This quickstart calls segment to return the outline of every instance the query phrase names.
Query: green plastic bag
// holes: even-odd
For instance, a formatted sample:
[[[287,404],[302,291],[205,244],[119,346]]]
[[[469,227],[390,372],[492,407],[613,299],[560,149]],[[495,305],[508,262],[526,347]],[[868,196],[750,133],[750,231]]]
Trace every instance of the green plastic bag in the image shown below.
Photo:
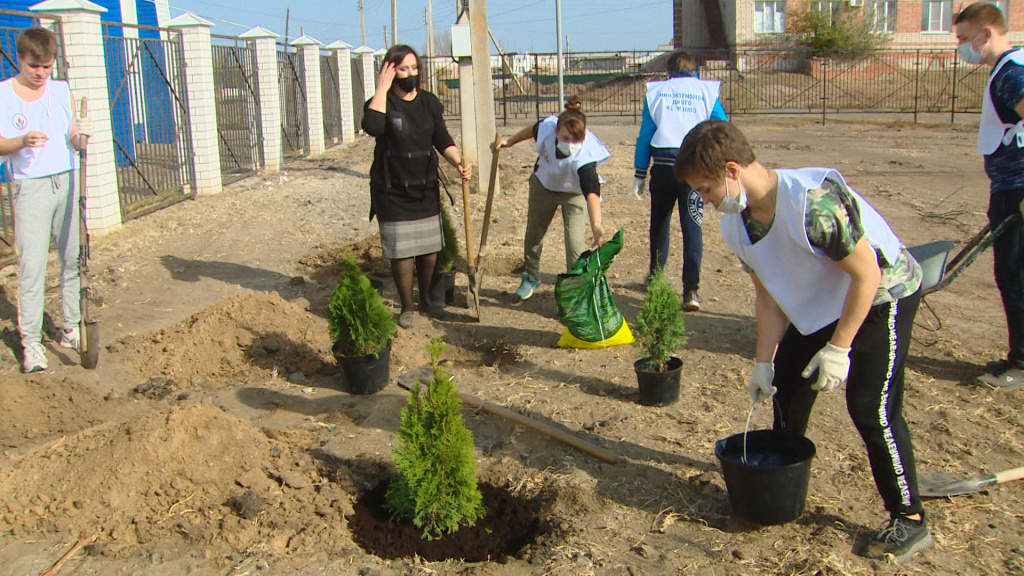
[[[585,252],[578,258],[571,271],[559,275],[555,285],[555,297],[558,309],[558,318],[566,328],[558,344],[562,347],[581,348],[601,348],[632,343],[633,336],[617,307],[607,281],[605,273],[622,247],[624,231],[620,229],[613,238],[597,249]]]

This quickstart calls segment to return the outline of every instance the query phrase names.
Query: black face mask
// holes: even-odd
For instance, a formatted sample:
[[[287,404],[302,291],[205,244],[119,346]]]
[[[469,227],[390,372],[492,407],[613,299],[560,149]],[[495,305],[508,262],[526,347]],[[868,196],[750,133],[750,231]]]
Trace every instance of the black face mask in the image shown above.
[[[412,75],[404,78],[395,77],[394,83],[405,92],[411,92],[419,87],[419,75]]]

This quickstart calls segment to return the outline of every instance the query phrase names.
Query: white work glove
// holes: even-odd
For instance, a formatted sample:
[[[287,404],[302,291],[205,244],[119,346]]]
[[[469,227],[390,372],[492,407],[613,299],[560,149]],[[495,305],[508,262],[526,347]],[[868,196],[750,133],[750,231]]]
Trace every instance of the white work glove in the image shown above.
[[[641,199],[643,195],[645,180],[644,178],[635,178],[632,191],[634,195],[637,199]]]
[[[94,132],[94,128],[93,124],[91,120],[87,118],[82,118],[80,117],[76,119],[76,124],[75,124],[78,134],[87,137],[91,136]]]
[[[818,373],[818,381],[810,386],[813,390],[824,391],[830,391],[847,380],[850,367],[849,349],[841,348],[827,342],[824,347],[812,358],[802,373],[803,378],[809,378],[817,369]]]
[[[771,398],[778,389],[772,386],[772,382],[774,377],[774,369],[773,362],[769,361],[758,361],[755,365],[753,372],[748,382],[748,391],[754,403]]]

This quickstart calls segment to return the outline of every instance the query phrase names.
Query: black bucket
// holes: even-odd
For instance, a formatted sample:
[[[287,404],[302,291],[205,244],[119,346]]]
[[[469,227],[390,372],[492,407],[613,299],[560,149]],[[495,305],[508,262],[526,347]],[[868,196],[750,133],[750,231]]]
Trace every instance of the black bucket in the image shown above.
[[[746,443],[746,463],[744,463],[744,434],[740,433],[716,442],[715,451],[721,465],[733,513],[753,523],[764,525],[782,524],[797,519],[803,512],[807,493],[811,463],[816,451],[813,442],[802,436],[774,430],[756,430],[748,432]]]
[[[667,363],[667,370],[663,372],[654,371],[654,363],[646,358],[638,360],[634,364],[640,395],[640,403],[649,406],[667,406],[677,401],[679,396],[682,362],[680,358],[670,357]]]
[[[351,394],[366,395],[375,393],[387,385],[390,377],[390,356],[391,342],[376,355],[371,354],[363,356],[353,357],[339,355],[334,349],[334,354],[342,376],[341,390]]]

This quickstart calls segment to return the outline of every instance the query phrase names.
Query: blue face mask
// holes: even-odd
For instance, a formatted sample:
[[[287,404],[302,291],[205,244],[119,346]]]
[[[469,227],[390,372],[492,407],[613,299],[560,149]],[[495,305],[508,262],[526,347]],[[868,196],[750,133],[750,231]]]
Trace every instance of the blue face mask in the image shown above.
[[[976,65],[983,63],[984,59],[984,54],[982,51],[974,49],[973,44],[979,37],[984,35],[983,31],[972,41],[960,43],[957,47],[957,54],[963,61],[969,64]]]
[[[747,195],[738,182],[738,194],[734,197],[729,195],[729,179],[727,176],[726,181],[726,194],[717,207],[718,212],[734,214],[741,213],[747,206]]]

